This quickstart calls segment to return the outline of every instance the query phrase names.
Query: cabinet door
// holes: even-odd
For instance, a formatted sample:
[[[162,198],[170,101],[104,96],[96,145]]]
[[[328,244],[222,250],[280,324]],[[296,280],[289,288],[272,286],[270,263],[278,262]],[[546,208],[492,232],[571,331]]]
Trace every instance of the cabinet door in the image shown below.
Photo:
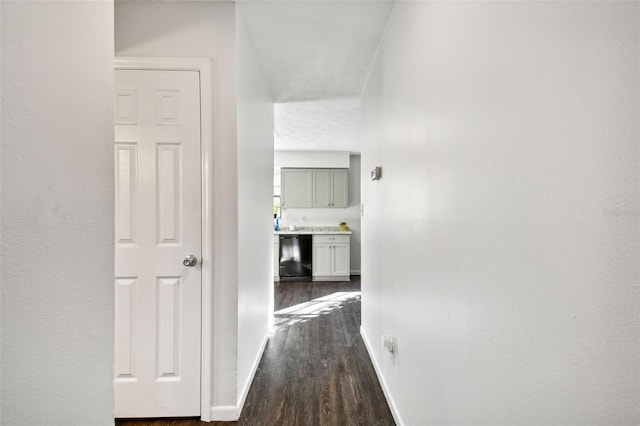
[[[315,244],[314,242],[313,247],[312,274],[314,276],[326,276],[331,275],[331,248],[330,244]]]
[[[317,207],[322,208],[331,207],[332,199],[332,169],[313,169],[313,207]]]
[[[273,255],[274,281],[279,281],[279,242],[273,244]]]
[[[331,248],[332,262],[332,269],[331,274],[341,276],[350,276],[350,245],[342,243],[334,243]]]
[[[281,171],[281,204],[282,208],[307,208],[312,207],[312,199],[313,175],[311,169],[289,169],[283,168]]]
[[[332,193],[331,206],[334,207],[344,208],[348,207],[348,169],[333,169],[331,172]]]

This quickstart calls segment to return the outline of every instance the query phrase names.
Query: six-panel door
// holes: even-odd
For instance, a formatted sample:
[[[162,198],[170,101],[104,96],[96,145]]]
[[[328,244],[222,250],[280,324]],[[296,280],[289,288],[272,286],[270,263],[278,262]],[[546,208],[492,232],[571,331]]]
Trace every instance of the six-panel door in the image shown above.
[[[199,73],[186,71],[116,70],[115,119],[116,238],[115,257],[115,327],[114,400],[116,417],[150,417],[195,416],[200,415],[201,243],[201,187]],[[192,254],[199,260],[195,266],[185,266],[182,259]]]

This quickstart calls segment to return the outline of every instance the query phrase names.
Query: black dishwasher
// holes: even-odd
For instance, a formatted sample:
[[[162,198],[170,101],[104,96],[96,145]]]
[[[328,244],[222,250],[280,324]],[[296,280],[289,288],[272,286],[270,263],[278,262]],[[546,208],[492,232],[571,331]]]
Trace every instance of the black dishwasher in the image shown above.
[[[308,281],[312,279],[312,235],[300,234],[294,235],[280,235],[279,242],[279,275],[281,281]]]

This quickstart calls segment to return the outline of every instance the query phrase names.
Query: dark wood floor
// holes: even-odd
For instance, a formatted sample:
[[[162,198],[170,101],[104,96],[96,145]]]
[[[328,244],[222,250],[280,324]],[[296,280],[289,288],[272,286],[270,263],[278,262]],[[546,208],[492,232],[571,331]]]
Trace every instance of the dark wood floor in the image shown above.
[[[240,419],[236,422],[203,423],[196,419],[119,420],[116,425],[141,426],[249,425],[395,425],[359,332],[360,320],[360,282],[357,276],[350,282],[283,282],[275,284],[275,323],[274,332],[268,343],[249,392]]]

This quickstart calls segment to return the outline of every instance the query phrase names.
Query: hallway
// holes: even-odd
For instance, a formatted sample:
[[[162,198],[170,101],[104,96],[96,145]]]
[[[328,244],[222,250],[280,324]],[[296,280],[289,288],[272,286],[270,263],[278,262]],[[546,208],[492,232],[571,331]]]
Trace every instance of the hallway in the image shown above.
[[[352,282],[275,282],[275,325],[252,384],[245,405],[238,422],[213,424],[262,425],[395,425],[359,332],[360,322],[360,277],[353,277]],[[190,426],[212,424],[193,419],[178,420],[120,420],[117,425],[154,426]]]

